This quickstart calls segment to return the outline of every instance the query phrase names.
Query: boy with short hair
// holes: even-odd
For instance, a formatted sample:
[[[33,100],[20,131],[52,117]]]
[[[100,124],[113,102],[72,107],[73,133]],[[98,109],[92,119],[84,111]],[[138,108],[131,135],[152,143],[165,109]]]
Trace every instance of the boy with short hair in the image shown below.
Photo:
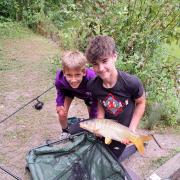
[[[64,133],[68,133],[68,127],[67,120],[69,108],[74,97],[76,97],[84,100],[84,101],[87,106],[90,118],[95,118],[97,114],[97,100],[92,97],[91,93],[87,90],[87,86],[86,86],[88,81],[96,76],[93,70],[89,68],[86,68],[87,60],[86,58],[81,52],[77,51],[67,51],[63,54],[62,59],[62,70],[58,70],[56,75],[55,84],[57,91],[57,95],[56,102],[57,106],[56,108],[61,126]]]
[[[86,57],[90,64],[92,64],[94,70],[97,76],[93,79],[88,82],[88,88],[92,93],[94,97],[98,99],[98,109],[97,118],[104,118],[117,120],[120,123],[128,127],[133,131],[135,131],[143,114],[145,110],[145,95],[143,86],[140,80],[135,76],[122,71],[116,70],[115,63],[117,59],[117,54],[114,41],[111,37],[107,36],[96,36],[89,44],[86,50]],[[121,143],[113,141],[109,146],[116,156],[119,158],[125,148],[126,144],[129,144],[128,140]]]

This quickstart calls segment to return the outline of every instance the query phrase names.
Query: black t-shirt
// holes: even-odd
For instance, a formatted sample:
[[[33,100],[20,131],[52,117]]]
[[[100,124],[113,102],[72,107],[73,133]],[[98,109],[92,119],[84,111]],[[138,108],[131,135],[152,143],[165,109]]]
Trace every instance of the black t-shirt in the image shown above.
[[[141,82],[136,76],[128,74],[128,73],[120,71],[118,71],[118,78],[116,84],[111,88],[107,88],[103,87],[103,82],[98,76],[93,79],[89,81],[87,86],[92,93],[95,98],[97,98],[103,107],[105,111],[105,118],[111,119],[118,120],[118,122],[128,127],[132,118],[135,106],[135,100],[143,95],[144,90],[143,86]]]

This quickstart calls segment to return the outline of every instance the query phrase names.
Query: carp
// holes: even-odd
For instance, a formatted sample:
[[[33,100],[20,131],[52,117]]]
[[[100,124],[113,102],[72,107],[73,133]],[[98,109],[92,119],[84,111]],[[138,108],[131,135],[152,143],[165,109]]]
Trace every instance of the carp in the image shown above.
[[[114,120],[106,119],[91,119],[93,120],[89,120],[81,122],[80,123],[80,127],[91,132],[92,133],[103,136],[105,139],[105,144],[110,144],[112,140],[112,139],[117,141],[121,142],[124,140],[128,140],[135,145],[140,154],[143,154],[144,152],[144,142],[148,141],[152,139],[152,136],[150,135],[139,135],[133,132],[127,127],[121,124]]]

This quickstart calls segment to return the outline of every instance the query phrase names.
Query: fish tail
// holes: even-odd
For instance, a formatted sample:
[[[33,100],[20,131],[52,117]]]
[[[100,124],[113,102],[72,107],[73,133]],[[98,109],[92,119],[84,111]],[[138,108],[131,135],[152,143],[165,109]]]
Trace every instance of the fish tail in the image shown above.
[[[136,138],[135,137],[132,141],[135,145],[137,149],[140,154],[144,154],[144,142],[146,142],[152,139],[152,136],[146,136],[148,135],[144,136],[146,135],[141,135],[140,137]]]

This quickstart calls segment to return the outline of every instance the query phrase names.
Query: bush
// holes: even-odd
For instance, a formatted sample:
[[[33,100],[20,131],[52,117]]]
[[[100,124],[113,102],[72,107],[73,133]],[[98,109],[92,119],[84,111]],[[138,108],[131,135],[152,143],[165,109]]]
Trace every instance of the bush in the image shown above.
[[[162,113],[158,120],[163,120],[164,124],[172,125],[177,123],[177,119],[176,115],[180,104],[178,99],[178,95],[176,90],[177,74],[178,58],[172,58],[168,53],[165,44],[175,38],[179,37],[178,29],[174,29],[178,24],[178,5],[177,1],[152,1],[148,2],[138,1],[129,1],[129,3],[122,1],[116,3],[110,7],[106,14],[102,18],[100,24],[101,30],[101,34],[107,34],[114,37],[117,44],[117,50],[119,54],[117,65],[120,69],[137,75],[142,80],[148,95],[147,99],[149,107],[150,106],[155,103],[160,103],[162,108]]]

